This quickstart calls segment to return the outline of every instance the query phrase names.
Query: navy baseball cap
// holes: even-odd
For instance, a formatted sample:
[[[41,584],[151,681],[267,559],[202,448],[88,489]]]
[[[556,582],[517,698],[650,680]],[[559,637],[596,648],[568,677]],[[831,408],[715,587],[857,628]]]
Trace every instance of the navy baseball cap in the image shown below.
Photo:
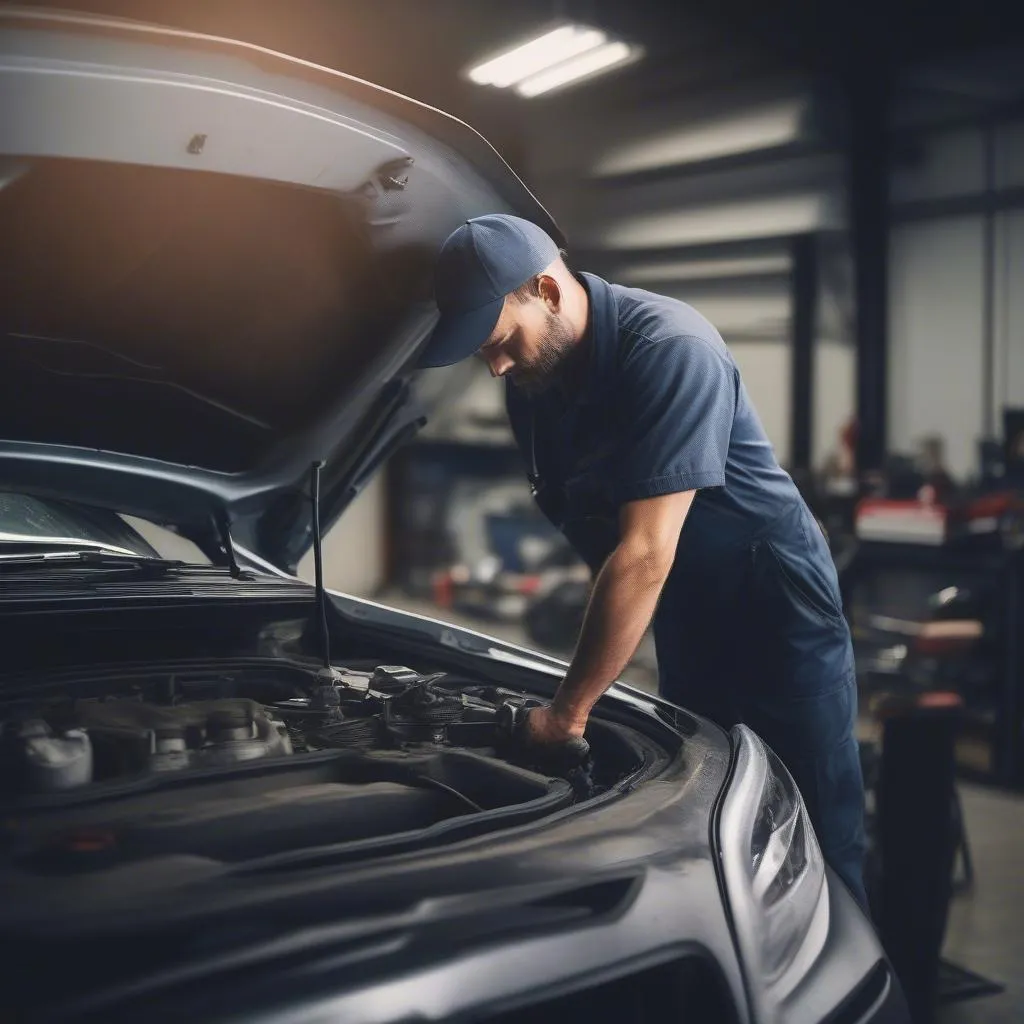
[[[505,297],[551,265],[560,256],[557,244],[544,230],[531,222],[511,215],[493,214],[471,219],[452,232],[440,248],[435,267],[435,298],[441,316],[418,363],[421,368],[452,365],[475,353],[487,340],[499,320]]]

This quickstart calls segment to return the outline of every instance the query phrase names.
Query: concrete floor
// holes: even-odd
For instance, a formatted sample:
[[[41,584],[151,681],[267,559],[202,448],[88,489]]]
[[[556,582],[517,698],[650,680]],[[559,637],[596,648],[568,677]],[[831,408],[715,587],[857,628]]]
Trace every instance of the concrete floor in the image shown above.
[[[943,1007],[940,1024],[1020,1024],[1024,1019],[1024,796],[999,792],[973,785],[961,784],[961,796],[976,879],[972,891],[955,896],[950,912],[944,954],[948,960],[1007,986],[1004,993]]]
[[[1006,986],[1004,993],[944,1006],[937,1024],[1024,1024],[1024,795],[1010,794],[967,783],[961,785],[961,799],[974,866],[975,880],[972,890],[955,895],[950,911],[944,953],[946,960]],[[386,603],[457,624],[528,647],[535,647],[518,623],[482,621],[394,592],[379,598]],[[653,645],[648,636],[623,676],[623,680],[654,692],[657,681]],[[551,652],[566,658],[565,652]]]

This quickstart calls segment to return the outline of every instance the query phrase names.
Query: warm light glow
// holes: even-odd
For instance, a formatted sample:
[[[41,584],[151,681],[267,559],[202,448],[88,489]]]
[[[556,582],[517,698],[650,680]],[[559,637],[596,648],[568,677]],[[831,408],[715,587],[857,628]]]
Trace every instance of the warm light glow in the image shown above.
[[[570,25],[566,25],[547,32],[541,36],[507,51],[469,70],[468,77],[477,84],[509,87],[529,77],[601,46],[606,40],[605,34],[599,30]]]
[[[519,82],[515,89],[523,97],[534,97],[602,71],[606,71],[629,60],[633,52],[625,42],[616,41],[607,43],[538,73]]]

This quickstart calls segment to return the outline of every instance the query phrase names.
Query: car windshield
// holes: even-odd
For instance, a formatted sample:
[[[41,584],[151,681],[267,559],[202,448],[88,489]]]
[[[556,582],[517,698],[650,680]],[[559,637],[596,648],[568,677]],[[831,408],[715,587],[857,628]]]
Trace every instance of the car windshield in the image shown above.
[[[139,529],[116,512],[31,496],[0,491],[0,558],[51,551],[102,550],[150,558],[167,557],[147,540]]]

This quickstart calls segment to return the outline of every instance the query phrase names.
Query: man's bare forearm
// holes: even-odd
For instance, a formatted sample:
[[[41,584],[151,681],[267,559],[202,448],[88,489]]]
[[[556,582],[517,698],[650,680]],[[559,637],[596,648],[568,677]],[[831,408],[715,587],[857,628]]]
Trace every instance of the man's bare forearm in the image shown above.
[[[653,616],[669,568],[649,557],[641,556],[627,546],[619,545],[608,559],[596,578],[575,653],[569,669],[554,699],[552,710],[576,732],[581,732],[592,708],[599,698],[620,675],[634,654]]]

